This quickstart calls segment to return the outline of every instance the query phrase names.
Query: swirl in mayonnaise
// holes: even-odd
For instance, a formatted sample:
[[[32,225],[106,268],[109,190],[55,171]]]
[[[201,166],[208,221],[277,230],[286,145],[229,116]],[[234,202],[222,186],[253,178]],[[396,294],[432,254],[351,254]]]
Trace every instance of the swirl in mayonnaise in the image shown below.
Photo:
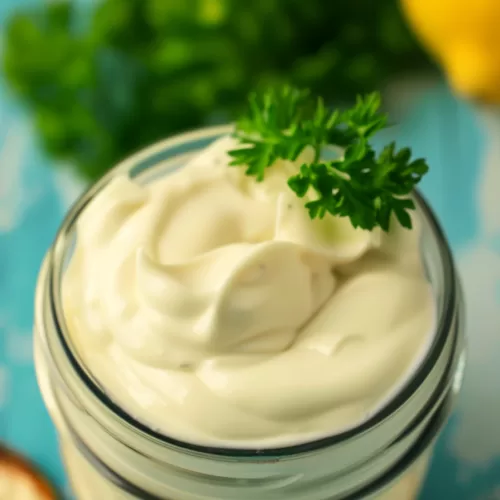
[[[432,293],[423,273],[418,250],[418,218],[411,232],[393,224],[390,234],[353,229],[348,219],[327,215],[324,219],[311,221],[301,201],[289,190],[286,181],[311,154],[307,149],[295,163],[279,161],[269,169],[262,184],[244,176],[244,169],[229,167],[228,150],[234,147],[233,139],[226,137],[213,144],[176,173],[143,185],[124,176],[114,178],[84,210],[78,224],[77,245],[63,283],[64,309],[71,337],[84,363],[106,392],[135,418],[165,434],[195,443],[223,446],[271,446],[296,443],[356,426],[372,414],[404,383],[427,348],[432,335],[434,307]]]

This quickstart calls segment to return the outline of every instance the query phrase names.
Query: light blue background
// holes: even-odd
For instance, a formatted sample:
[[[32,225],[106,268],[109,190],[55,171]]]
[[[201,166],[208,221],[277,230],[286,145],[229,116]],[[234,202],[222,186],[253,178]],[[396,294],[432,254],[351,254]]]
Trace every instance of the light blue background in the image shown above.
[[[494,193],[500,191],[500,149],[495,138],[500,138],[500,127],[493,118],[489,136],[485,133],[486,121],[466,105],[454,99],[444,84],[400,82],[387,94],[395,115],[400,117],[400,126],[392,132],[402,144],[411,145],[415,153],[428,158],[432,170],[422,186],[441,220],[454,249],[463,278],[468,306],[469,364],[463,393],[459,406],[439,442],[422,499],[428,500],[500,500],[500,365],[497,361],[500,356],[500,203]],[[69,490],[60,461],[54,430],[40,397],[34,375],[31,347],[33,315],[33,296],[38,269],[63,214],[83,186],[63,169],[55,169],[39,149],[28,117],[11,97],[0,79],[0,438],[34,460],[64,492]],[[10,9],[29,2],[25,0],[0,0],[0,30]]]

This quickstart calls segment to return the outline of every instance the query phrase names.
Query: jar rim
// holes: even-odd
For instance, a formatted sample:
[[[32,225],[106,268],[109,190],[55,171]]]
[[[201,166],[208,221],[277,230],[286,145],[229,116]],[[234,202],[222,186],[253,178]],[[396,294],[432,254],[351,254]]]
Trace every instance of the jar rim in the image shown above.
[[[449,412],[454,403],[457,394],[452,392],[441,402],[438,409],[426,425],[424,430],[417,440],[402,457],[402,458],[375,480],[365,485],[358,491],[348,494],[347,500],[359,499],[359,495],[372,497],[374,493],[379,494],[392,486],[396,480],[410,468],[424,454],[434,445],[437,436],[446,423]],[[119,488],[139,498],[143,498],[147,500],[162,500],[159,496],[152,494],[131,482],[126,478],[115,471],[96,455],[76,432],[68,426],[68,431],[79,452],[84,455],[87,461],[113,484]]]
[[[438,359],[448,339],[448,335],[454,320],[457,301],[457,282],[453,257],[443,230],[424,196],[417,190],[413,193],[418,207],[429,226],[437,245],[443,280],[443,304],[436,323],[436,332],[429,348],[405,385],[379,410],[364,422],[350,429],[303,443],[276,447],[254,448],[213,446],[202,445],[181,440],[158,432],[136,419],[115,402],[95,381],[71,348],[64,317],[59,286],[63,271],[63,264],[69,234],[82,211],[98,192],[115,176],[137,170],[136,175],[159,163],[148,161],[154,156],[169,149],[193,140],[198,140],[230,134],[233,129],[232,125],[207,127],[175,135],[146,148],[129,157],[110,170],[82,194],[66,215],[57,233],[53,244],[47,256],[47,285],[50,309],[58,342],[77,377],[96,399],[124,423],[147,437],[166,445],[207,455],[236,458],[241,457],[257,457],[261,459],[307,453],[344,442],[362,434],[377,426],[401,407],[420,386]]]

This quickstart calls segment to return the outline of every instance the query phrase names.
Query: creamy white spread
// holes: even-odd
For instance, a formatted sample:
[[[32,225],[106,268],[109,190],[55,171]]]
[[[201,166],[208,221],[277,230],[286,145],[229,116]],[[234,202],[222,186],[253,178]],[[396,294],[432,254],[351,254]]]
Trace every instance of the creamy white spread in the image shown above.
[[[78,223],[76,247],[63,282],[64,311],[70,334],[79,356],[104,390],[132,416],[154,429],[172,437],[200,444],[224,446],[273,446],[301,442],[358,425],[381,407],[405,383],[432,339],[434,316],[433,297],[420,263],[418,214],[413,218],[414,230],[408,231],[394,222],[390,232],[354,230],[348,219],[327,215],[324,219],[311,221],[303,204],[290,190],[285,181],[311,153],[306,150],[295,163],[281,161],[270,167],[262,184],[244,175],[244,168],[229,167],[227,151],[235,146],[232,138],[224,137],[199,154],[182,169],[145,184],[124,176],[113,179],[84,210]]]

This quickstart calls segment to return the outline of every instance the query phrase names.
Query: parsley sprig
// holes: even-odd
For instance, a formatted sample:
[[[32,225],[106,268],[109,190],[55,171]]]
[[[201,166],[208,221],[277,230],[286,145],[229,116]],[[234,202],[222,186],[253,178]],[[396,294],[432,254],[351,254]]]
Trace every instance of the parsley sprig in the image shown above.
[[[403,227],[412,228],[409,210],[416,208],[410,196],[415,186],[428,171],[428,166],[423,159],[412,160],[410,148],[397,149],[393,141],[377,155],[368,141],[374,134],[387,126],[387,115],[380,111],[380,93],[373,93],[357,99],[355,106],[345,111],[329,111],[321,98],[312,99],[308,91],[288,86],[269,89],[262,93],[251,93],[247,111],[237,123],[234,135],[242,146],[230,151],[231,165],[246,167],[246,175],[255,177],[258,182],[264,180],[266,169],[279,159],[295,161],[308,146],[314,150],[313,162],[302,164],[298,173],[287,180],[289,187],[301,198],[313,193],[305,205],[312,219],[324,217],[326,213],[349,218],[353,226],[369,230],[379,226],[385,231],[389,230],[391,217],[393,213]],[[330,161],[322,161],[321,154],[326,145],[339,146],[344,152],[340,158]]]

